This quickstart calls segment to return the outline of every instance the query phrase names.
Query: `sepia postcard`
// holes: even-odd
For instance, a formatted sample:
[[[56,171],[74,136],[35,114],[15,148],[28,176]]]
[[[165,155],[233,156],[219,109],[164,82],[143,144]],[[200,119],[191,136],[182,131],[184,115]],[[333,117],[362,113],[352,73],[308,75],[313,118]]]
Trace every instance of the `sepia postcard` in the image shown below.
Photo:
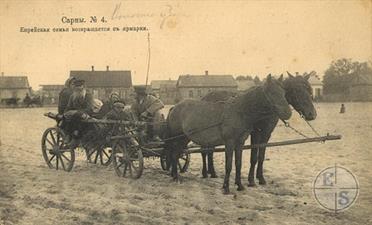
[[[268,224],[272,225],[343,224],[372,224],[372,149],[370,143],[372,139],[372,0],[199,0],[75,0],[0,0],[0,225],[53,224],[116,224]]]

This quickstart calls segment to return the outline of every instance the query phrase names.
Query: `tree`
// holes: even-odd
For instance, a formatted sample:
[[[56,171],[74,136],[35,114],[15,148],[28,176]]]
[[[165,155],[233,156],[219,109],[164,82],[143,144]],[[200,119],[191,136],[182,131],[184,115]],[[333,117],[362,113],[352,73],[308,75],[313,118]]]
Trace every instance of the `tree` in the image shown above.
[[[353,61],[350,59],[342,58],[344,59],[338,59],[337,61],[333,61],[330,66],[326,71],[323,79],[324,87],[324,94],[341,94],[344,96],[348,96],[350,92],[350,88],[354,79],[361,75],[372,75],[372,70],[370,64],[366,62],[361,63],[357,61]]]
[[[255,76],[253,80],[256,85],[262,84],[261,83],[261,81],[258,76]]]

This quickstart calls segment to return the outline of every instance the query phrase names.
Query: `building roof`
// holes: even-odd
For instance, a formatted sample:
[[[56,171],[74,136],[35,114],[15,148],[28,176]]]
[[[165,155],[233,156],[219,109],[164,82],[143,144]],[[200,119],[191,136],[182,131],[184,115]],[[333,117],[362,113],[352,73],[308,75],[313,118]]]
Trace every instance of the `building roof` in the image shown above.
[[[255,82],[252,80],[236,80],[237,86],[237,90],[239,91],[243,91],[247,90],[251,87],[256,86]]]
[[[51,85],[47,84],[49,85],[40,85],[42,88],[42,90],[62,90],[64,87],[64,85],[52,84]]]
[[[115,87],[128,88],[132,87],[131,71],[109,71],[105,70],[107,71],[70,71],[70,77],[75,77],[75,78],[84,80],[87,87],[103,87],[101,88],[110,87]]]
[[[30,88],[27,76],[0,76],[0,89],[25,89]]]
[[[151,86],[152,90],[156,90],[160,89],[161,86],[176,86],[177,82],[177,80],[155,80],[151,81]]]
[[[178,87],[237,87],[237,84],[235,80],[232,75],[180,75],[177,84]]]
[[[310,75],[309,80],[308,78],[308,82],[311,84],[309,85],[323,85],[322,81],[320,79],[317,75]]]

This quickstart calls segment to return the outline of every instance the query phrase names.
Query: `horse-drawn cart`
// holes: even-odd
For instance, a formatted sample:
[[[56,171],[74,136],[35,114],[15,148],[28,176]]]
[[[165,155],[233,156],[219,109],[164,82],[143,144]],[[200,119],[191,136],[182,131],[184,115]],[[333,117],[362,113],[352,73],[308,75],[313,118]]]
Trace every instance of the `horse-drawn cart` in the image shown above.
[[[144,123],[140,124],[127,121],[107,120],[88,119],[83,122],[96,125],[102,124],[106,127],[110,127],[102,133],[96,135],[101,137],[89,137],[83,136],[76,146],[71,147],[69,138],[62,127],[63,120],[62,116],[57,115],[53,113],[46,113],[45,116],[57,121],[57,126],[46,129],[43,134],[41,143],[43,156],[49,168],[59,170],[61,169],[68,172],[72,170],[75,160],[75,150],[84,150],[88,161],[92,163],[99,163],[107,167],[112,161],[116,172],[120,176],[134,178],[139,178],[142,174],[144,166],[144,158],[155,157],[160,159],[161,166],[163,170],[169,170],[169,165],[164,152],[164,142],[147,142],[143,128]],[[187,169],[190,161],[190,154],[185,152],[180,158],[178,163],[180,171],[184,173]]]
[[[57,121],[57,126],[46,129],[42,136],[42,151],[44,159],[49,167],[58,170],[71,171],[75,161],[75,151],[81,149],[85,150],[88,162],[97,163],[107,166],[112,162],[117,175],[121,177],[127,177],[135,179],[141,177],[144,167],[144,158],[155,157],[160,159],[161,166],[163,170],[169,170],[169,163],[164,151],[164,142],[150,142],[146,141],[142,126],[135,123],[126,121],[106,120],[89,119],[84,122],[88,123],[95,124],[115,125],[110,129],[116,129],[117,131],[106,132],[106,136],[94,140],[90,139],[80,142],[78,146],[71,148],[67,140],[67,136],[60,126],[62,120],[59,116],[52,113],[47,113],[46,116]],[[327,135],[313,138],[309,138],[290,140],[252,146],[253,145],[244,145],[243,150],[264,146],[268,147],[288,145],[312,142],[322,142],[341,139],[341,135]],[[191,153],[199,153],[203,152],[203,147],[196,145],[189,145],[184,151],[179,160],[178,165],[180,172],[185,172],[189,166]],[[225,148],[217,146],[213,152],[224,152]],[[118,127],[122,127],[122,129],[117,129]]]

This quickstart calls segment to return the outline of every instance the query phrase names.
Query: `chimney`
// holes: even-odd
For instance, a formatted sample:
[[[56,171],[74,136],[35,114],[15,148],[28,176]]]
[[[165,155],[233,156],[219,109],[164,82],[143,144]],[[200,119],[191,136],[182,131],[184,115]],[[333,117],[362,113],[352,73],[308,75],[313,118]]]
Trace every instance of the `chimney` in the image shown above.
[[[91,66],[92,71],[94,71],[94,66]]]
[[[106,69],[108,72],[109,70],[109,66],[107,64]]]
[[[208,70],[205,70],[205,75],[208,76]]]

